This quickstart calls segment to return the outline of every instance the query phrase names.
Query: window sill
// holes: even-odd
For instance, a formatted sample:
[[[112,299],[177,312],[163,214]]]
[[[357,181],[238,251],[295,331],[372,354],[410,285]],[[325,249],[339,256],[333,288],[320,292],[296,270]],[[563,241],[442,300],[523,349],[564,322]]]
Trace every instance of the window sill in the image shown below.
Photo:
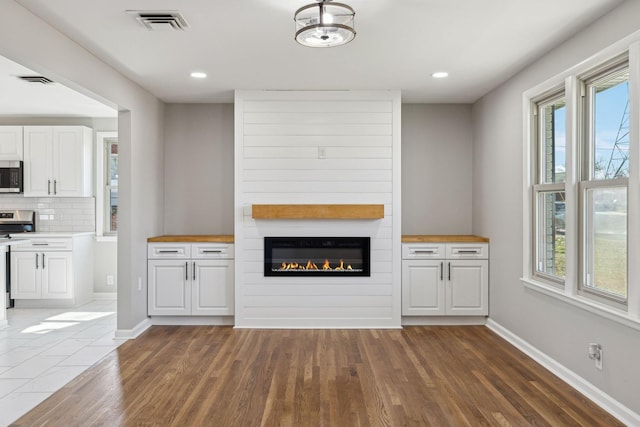
[[[630,317],[628,313],[598,303],[580,296],[568,295],[562,291],[551,286],[525,278],[520,278],[521,281],[525,287],[532,290],[557,299],[566,303],[602,317],[616,322],[636,330],[640,330],[640,319]]]
[[[99,236],[95,236],[95,241],[98,242],[117,242],[117,235],[97,235]]]

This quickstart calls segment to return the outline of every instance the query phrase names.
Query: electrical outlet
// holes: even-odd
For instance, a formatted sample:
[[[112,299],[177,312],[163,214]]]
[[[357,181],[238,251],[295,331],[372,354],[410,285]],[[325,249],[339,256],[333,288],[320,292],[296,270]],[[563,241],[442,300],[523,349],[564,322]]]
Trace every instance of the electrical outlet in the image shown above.
[[[603,370],[603,353],[602,346],[597,343],[589,343],[588,348],[588,357],[595,362],[595,367],[599,370]]]
[[[595,359],[595,366],[598,370],[602,371],[603,369],[603,351],[600,347],[599,352],[599,357]]]
[[[107,285],[114,285],[114,276],[112,275],[107,275],[106,280]]]

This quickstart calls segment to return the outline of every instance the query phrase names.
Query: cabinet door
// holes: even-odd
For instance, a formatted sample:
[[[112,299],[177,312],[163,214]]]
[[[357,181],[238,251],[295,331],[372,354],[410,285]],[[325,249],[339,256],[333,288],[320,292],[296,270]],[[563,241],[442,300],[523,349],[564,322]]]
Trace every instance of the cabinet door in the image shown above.
[[[85,152],[87,149],[85,146],[84,127],[74,126],[53,126],[53,155],[52,159],[54,180],[52,190],[52,194],[60,197],[78,197],[91,195],[84,193]]]
[[[72,260],[72,252],[42,252],[41,256],[42,292],[42,299],[68,299],[73,297],[73,283]]]
[[[183,260],[148,260],[148,315],[191,315],[191,281],[188,276],[189,270],[189,261]]]
[[[0,126],[0,160],[23,160],[23,126]]]
[[[447,314],[452,315],[488,315],[488,260],[449,260],[447,263],[447,283],[446,290]]]
[[[53,176],[51,159],[53,146],[52,141],[52,131],[50,126],[26,126],[24,129],[24,196],[36,197],[49,196],[52,192]]]
[[[402,265],[402,315],[441,315],[445,314],[445,297],[443,281],[443,275],[444,261],[440,260],[403,260]]]
[[[234,264],[233,260],[200,260],[198,261],[192,261],[193,270],[192,277],[193,281],[192,310],[192,315],[232,315],[234,311]]]
[[[10,258],[10,268],[11,298],[16,299],[41,299],[41,257],[40,253],[34,252],[12,252]],[[36,256],[38,263],[36,266]]]

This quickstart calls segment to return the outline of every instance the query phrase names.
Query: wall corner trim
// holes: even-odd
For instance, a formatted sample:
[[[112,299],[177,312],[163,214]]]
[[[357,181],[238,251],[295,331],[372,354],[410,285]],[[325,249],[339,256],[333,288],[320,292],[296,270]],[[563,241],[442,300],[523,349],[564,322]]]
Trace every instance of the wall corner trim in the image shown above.
[[[114,338],[117,339],[134,339],[141,335],[145,331],[152,326],[152,322],[149,318],[145,318],[145,319],[136,325],[131,329],[119,329],[115,331]]]

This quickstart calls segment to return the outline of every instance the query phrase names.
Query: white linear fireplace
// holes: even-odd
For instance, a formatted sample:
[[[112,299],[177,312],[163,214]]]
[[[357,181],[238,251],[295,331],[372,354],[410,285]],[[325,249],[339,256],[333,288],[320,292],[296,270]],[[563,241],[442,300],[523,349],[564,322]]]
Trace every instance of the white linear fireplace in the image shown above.
[[[295,91],[237,91],[235,97],[235,206],[236,290],[235,327],[302,328],[380,328],[401,327],[400,288],[401,232],[400,221],[400,94],[396,91],[365,92],[353,91],[302,92]],[[369,242],[370,269],[368,275],[330,274],[265,274],[265,236],[326,238],[363,237]],[[326,217],[282,218],[253,218],[252,206],[257,204],[308,205],[384,205],[382,218],[346,219]]]

